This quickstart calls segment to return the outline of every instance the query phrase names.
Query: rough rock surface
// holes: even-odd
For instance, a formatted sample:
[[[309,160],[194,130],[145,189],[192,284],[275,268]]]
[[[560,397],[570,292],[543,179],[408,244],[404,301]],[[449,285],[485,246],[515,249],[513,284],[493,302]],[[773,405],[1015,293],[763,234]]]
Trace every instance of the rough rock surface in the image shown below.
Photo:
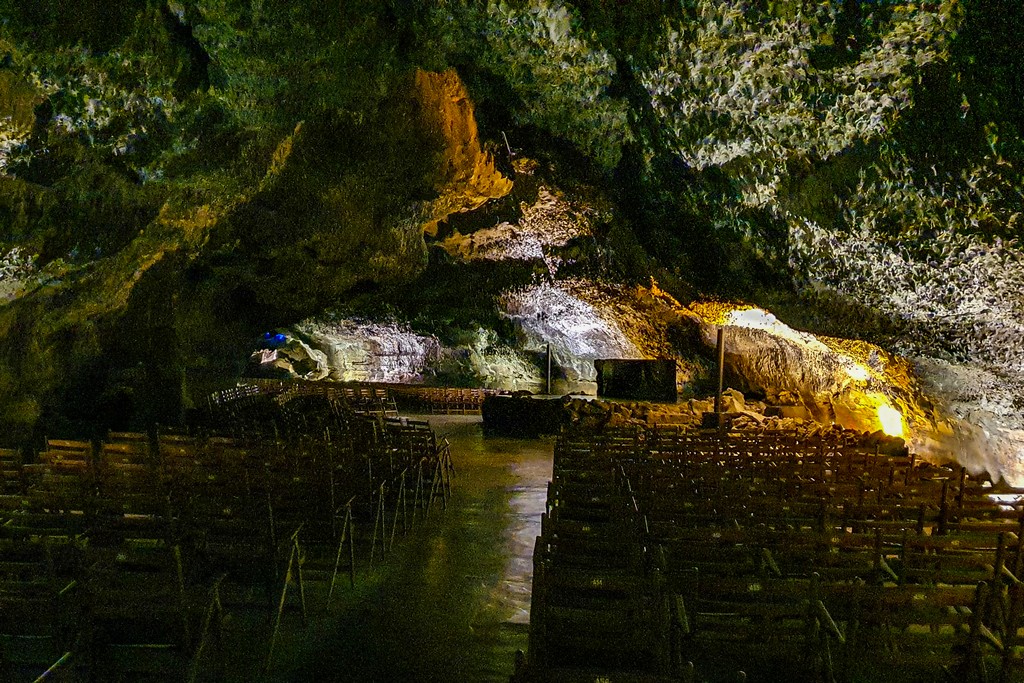
[[[1020,396],[1006,378],[976,366],[955,364],[931,358],[917,358],[914,363],[925,393],[943,413],[950,416],[950,425],[926,436],[930,439],[923,447],[930,452],[952,454],[957,460],[973,471],[986,470],[995,477],[1002,477],[1015,486],[1024,486],[1024,424],[1021,418],[1022,409]]]
[[[0,71],[0,120],[4,125],[0,126],[0,173],[7,167],[9,151],[21,144],[30,133],[35,120],[34,108],[43,100],[39,92],[29,83],[8,71]]]
[[[606,312],[592,306],[561,287],[545,284],[507,293],[502,299],[501,308],[524,334],[524,347],[539,350],[549,344],[558,367],[563,369],[571,382],[592,382],[597,379],[593,361],[599,358],[642,358],[640,350],[625,334],[615,319]]]
[[[544,262],[550,275],[555,276],[562,259],[557,248],[566,246],[570,241],[592,235],[593,229],[586,209],[574,205],[561,193],[542,185],[538,190],[535,202],[529,205],[524,202],[521,208],[522,215],[516,223],[504,221],[494,226],[476,230],[467,236],[456,231],[440,244],[449,254],[468,261],[535,260]]]
[[[98,423],[123,428],[180,421],[182,409],[233,380],[244,370],[254,336],[277,320],[294,321],[321,309],[359,283],[392,283],[409,279],[425,266],[423,205],[411,196],[429,189],[440,175],[431,164],[431,154],[444,149],[445,139],[416,113],[422,110],[411,74],[404,91],[379,113],[380,118],[358,125],[321,118],[294,126],[259,152],[233,183],[206,193],[175,185],[145,216],[128,216],[133,230],[119,250],[107,256],[98,245],[86,260],[76,247],[62,259],[47,255],[30,279],[24,261],[39,253],[37,249],[5,250],[0,330],[5,339],[32,339],[28,344],[4,344],[0,359],[0,416],[13,438],[26,438],[42,420],[53,430],[83,434]],[[32,227],[32,204],[0,204],[14,219],[4,228]],[[60,201],[53,187],[32,187],[43,207]],[[343,157],[325,158],[322,150],[359,140]],[[20,180],[0,177],[2,187],[19,187]],[[60,228],[83,241],[73,225]],[[52,244],[69,238],[56,232]]]
[[[595,341],[642,356],[673,356],[697,379],[707,376],[707,345],[690,338],[678,313],[645,304],[634,288],[652,275],[683,302],[707,294],[757,302],[797,328],[873,343],[915,361],[917,384],[891,378],[883,395],[913,421],[934,410],[954,417],[961,426],[935,432],[935,444],[962,437],[971,461],[1007,474],[1021,470],[1022,259],[1023,53],[1011,49],[1024,19],[1024,5],[1012,2],[588,2],[569,0],[473,3],[317,3],[0,1],[0,255],[17,248],[35,261],[32,274],[4,276],[0,309],[0,418],[21,435],[62,422],[93,419],[79,405],[101,406],[96,423],[134,412],[133,422],[172,419],[183,403],[235,378],[260,330],[282,328],[363,296],[380,300],[373,320],[397,318],[472,359],[474,348],[509,348],[517,335],[569,349]],[[501,296],[530,288],[541,298],[547,286],[592,309],[594,325],[561,330],[499,315]],[[534,206],[554,217],[523,164],[506,161],[539,158],[580,216],[603,200],[584,231],[564,242],[528,215]],[[762,362],[774,385],[783,367],[807,356],[815,371],[797,383],[829,391],[831,365],[804,348],[798,355],[760,337],[773,355]],[[861,392],[848,406],[832,401],[837,420],[867,409],[878,397]],[[445,304],[436,277],[479,294]],[[448,254],[423,242],[424,224],[441,238],[462,235]],[[154,383],[162,385],[149,406],[142,397]],[[587,373],[562,359],[574,376]],[[498,353],[489,373],[504,368]]]
[[[512,391],[539,389],[542,383],[540,371],[532,359],[500,343],[493,334],[481,329],[472,341],[458,347],[447,346],[434,336],[415,333],[405,325],[352,320],[338,320],[331,322],[308,320],[293,327],[298,338],[307,340],[314,354],[323,361],[317,377],[303,376],[304,379],[326,379],[338,381],[472,385]]]
[[[442,178],[437,188],[439,197],[431,202],[429,220],[423,228],[428,235],[437,235],[438,223],[453,213],[472,211],[491,199],[497,199],[509,194],[513,183],[499,172],[491,155],[483,151],[472,104],[463,82],[453,70],[438,73],[419,70],[416,74],[416,87],[423,116],[428,126],[440,132],[444,142],[441,161]]]
[[[422,382],[425,368],[439,359],[440,345],[437,339],[416,334],[393,325],[341,321],[333,325],[311,322],[299,325],[296,329],[324,354],[329,378],[338,381],[413,383]]]

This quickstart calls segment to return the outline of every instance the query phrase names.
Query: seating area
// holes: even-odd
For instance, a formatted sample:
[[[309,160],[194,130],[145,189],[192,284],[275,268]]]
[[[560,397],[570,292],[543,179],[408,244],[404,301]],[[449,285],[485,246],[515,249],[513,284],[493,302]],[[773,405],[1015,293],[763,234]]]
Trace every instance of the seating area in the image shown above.
[[[258,404],[268,405],[272,402],[278,406],[285,406],[293,398],[303,396],[323,397],[341,405],[346,410],[356,414],[389,417],[398,417],[398,407],[393,393],[386,385],[372,384],[349,384],[300,380],[279,380],[260,378],[250,378],[233,387],[212,394],[208,400],[208,411],[215,421],[236,423],[246,414],[259,414]],[[271,406],[263,412],[270,418],[274,417],[275,409]]]
[[[797,433],[756,434],[640,427],[580,436],[562,435],[555,446],[553,478],[536,547],[529,653],[518,665],[514,681],[888,681],[1019,681],[1024,679],[1021,634],[1024,590],[1021,585],[1022,494],[956,468],[876,453],[844,441]]]
[[[384,400],[374,394],[373,410],[352,408],[345,398],[304,390],[272,393],[245,387],[216,396],[200,429],[189,432],[110,433],[99,442],[47,439],[38,453],[0,452],[3,491],[0,496],[0,677],[7,681],[66,680],[187,681],[222,680],[226,665],[238,662],[239,652],[225,653],[225,644],[243,639],[247,647],[245,668],[255,677],[274,668],[275,650],[285,630],[301,628],[316,612],[326,612],[337,593],[356,583],[360,572],[383,561],[400,534],[447,505],[455,472],[447,442],[437,440],[427,423],[388,415]]]
[[[517,662],[513,683],[545,681],[701,682],[738,681],[989,681],[1024,681],[1024,589],[1021,585],[1024,494],[961,469],[877,452],[841,431],[743,432],[632,426],[559,436],[536,544],[527,652]],[[0,449],[0,678],[13,681],[60,680],[203,681],[271,677],[293,644],[318,631],[323,615],[352,613],[340,595],[386,559],[403,533],[449,507],[455,472],[450,446],[423,421],[395,416],[391,392],[311,383],[244,384],[213,396],[204,415],[188,431],[110,432],[98,441],[47,438],[34,453]]]
[[[475,388],[450,388],[401,385],[395,385],[390,388],[393,393],[403,405],[412,410],[434,414],[480,414],[484,399],[488,396],[500,393],[496,390]]]
[[[503,393],[495,389],[435,387],[408,384],[319,382],[294,379],[282,380],[259,378],[247,378],[240,385],[210,396],[213,404],[223,401],[233,402],[238,399],[262,395],[299,394],[327,395],[345,403],[349,407],[358,412],[385,413],[388,417],[397,415],[399,406],[405,412],[433,414],[480,414],[484,399],[488,396]]]

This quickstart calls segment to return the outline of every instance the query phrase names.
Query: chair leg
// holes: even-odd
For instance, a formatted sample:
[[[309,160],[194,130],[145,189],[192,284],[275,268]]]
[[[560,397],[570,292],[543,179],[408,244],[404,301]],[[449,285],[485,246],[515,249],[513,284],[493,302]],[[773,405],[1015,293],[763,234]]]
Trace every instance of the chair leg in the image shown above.
[[[400,507],[404,512],[405,492],[405,470],[400,476],[398,488],[398,493],[396,498],[394,514],[390,538],[390,546],[393,547],[395,536],[398,524]],[[403,533],[405,530],[405,521],[403,515]]]
[[[300,564],[300,550],[296,534],[291,545],[285,576],[275,617],[271,638],[264,670],[265,673],[269,672],[278,635],[281,621],[287,598],[288,589],[293,579],[293,567]],[[303,625],[306,617],[304,596],[302,596],[302,605]],[[301,583],[301,569],[299,565],[299,580],[300,594],[304,593]]]
[[[424,507],[424,487],[423,466],[422,459],[417,466],[417,478],[414,495],[414,520],[415,518],[415,511]]]
[[[400,504],[399,498],[396,498],[395,505],[390,533],[384,544],[385,551],[393,549],[394,542],[398,524],[398,519],[399,515],[398,512]]]
[[[427,514],[429,514],[431,504],[438,495],[441,490],[440,465],[440,461],[438,461],[434,464],[432,479],[430,485],[430,490],[428,496],[427,495],[426,510]],[[446,501],[444,500],[442,494],[442,504],[443,508],[446,508]]]
[[[224,611],[220,599],[219,588],[222,577],[215,582],[213,587],[211,601],[205,613],[197,647],[192,659],[187,683],[194,683],[198,677],[201,660],[211,630],[217,642],[218,656],[218,664],[222,663],[222,626]]]
[[[297,570],[297,579],[299,591],[303,627],[307,622],[307,612],[304,587],[303,570],[303,566],[304,560],[301,547],[296,538]]]
[[[348,525],[349,531],[349,539],[350,561],[349,571],[350,579],[350,587],[354,589],[355,581],[355,557],[354,534],[354,522],[350,516]]]
[[[383,544],[386,540],[385,535],[383,515],[384,517],[384,493],[385,489],[384,484],[381,484],[378,491],[378,499],[374,525],[374,529],[371,542],[370,565],[372,566],[375,554],[377,539],[379,534]]]
[[[340,564],[340,560],[345,544],[346,539],[349,540],[350,552],[350,582],[352,587],[354,587],[354,548],[351,537],[352,515],[351,499],[346,506],[346,515],[344,519],[337,549],[335,561],[327,599],[327,605],[329,607],[336,583],[337,576]]]
[[[403,533],[408,531],[407,499],[406,471],[403,471],[401,479],[401,494],[402,516]]]

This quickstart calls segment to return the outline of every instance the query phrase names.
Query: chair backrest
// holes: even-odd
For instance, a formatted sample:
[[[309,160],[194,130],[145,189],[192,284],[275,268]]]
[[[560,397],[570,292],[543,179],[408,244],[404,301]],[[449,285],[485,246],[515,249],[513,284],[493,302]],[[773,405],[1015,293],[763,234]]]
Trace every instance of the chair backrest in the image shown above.
[[[0,494],[14,494],[22,492],[24,481],[22,475],[22,458],[19,449],[0,448]]]
[[[39,463],[52,471],[58,471],[88,473],[92,468],[94,457],[94,451],[92,443],[85,441],[57,439],[46,439],[46,449],[38,454]]]

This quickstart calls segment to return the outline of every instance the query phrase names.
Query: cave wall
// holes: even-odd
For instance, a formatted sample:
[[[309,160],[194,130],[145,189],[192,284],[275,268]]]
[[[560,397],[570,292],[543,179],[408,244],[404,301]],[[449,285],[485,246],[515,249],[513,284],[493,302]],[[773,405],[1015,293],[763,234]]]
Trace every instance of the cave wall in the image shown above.
[[[16,2],[0,31],[0,289],[0,324],[5,342],[0,367],[0,420],[10,440],[29,439],[37,429],[83,434],[107,427],[125,428],[180,421],[183,411],[240,376],[253,340],[266,329],[297,321],[323,308],[353,288],[407,281],[426,266],[423,226],[434,214],[430,203],[453,182],[442,162],[446,140],[433,101],[424,106],[427,76],[393,55],[392,19],[349,5],[313,17],[286,6],[268,6],[260,17],[235,4],[141,2],[108,7],[86,1],[78,11],[62,5],[59,11],[82,14],[79,28],[67,31]],[[323,21],[342,29],[347,49],[310,39],[309,30],[328,30]],[[464,139],[456,158],[485,168],[479,141]],[[319,81],[281,80],[281,74],[301,66],[305,74],[325,77]],[[350,47],[371,34],[379,38],[356,50]],[[493,186],[502,179],[477,173]]]
[[[592,308],[604,286],[626,293],[652,275],[682,301],[700,293],[748,299],[768,306],[800,329],[868,339],[912,358],[949,413],[1013,434],[1021,429],[1022,290],[1021,55],[1010,47],[1024,22],[1020,3],[945,0],[921,5],[890,2],[801,3],[520,1],[479,3],[306,3],[143,0],[26,3],[0,0],[0,309],[5,345],[0,377],[3,420],[22,430],[67,410],[59,386],[84,386],[101,398],[132,396],[147,376],[181,387],[180,398],[132,412],[171,416],[237,375],[255,336],[365,297],[455,349],[481,328],[507,346],[564,336],[566,349],[588,337],[583,327],[562,333],[533,312],[517,320],[515,292],[565,291]],[[650,357],[628,307],[608,306],[602,333],[615,351]],[[441,272],[481,286],[474,302],[448,304],[430,278]],[[531,156],[573,192],[573,210],[531,174]],[[948,376],[996,378],[965,391],[948,390]],[[434,232],[455,264],[435,268]],[[991,383],[1009,391],[999,402],[962,398],[987,393]],[[152,346],[162,338],[176,349],[165,354]]]
[[[512,190],[512,182],[498,170],[491,154],[483,150],[472,102],[462,80],[455,71],[450,69],[440,73],[417,70],[415,78],[416,94],[421,116],[428,127],[440,134],[444,141],[440,158],[436,162],[441,168],[441,179],[437,187],[438,197],[431,202],[429,217],[423,231],[432,236],[437,234],[438,224],[454,213],[469,212],[479,208],[489,200],[502,198]]]

